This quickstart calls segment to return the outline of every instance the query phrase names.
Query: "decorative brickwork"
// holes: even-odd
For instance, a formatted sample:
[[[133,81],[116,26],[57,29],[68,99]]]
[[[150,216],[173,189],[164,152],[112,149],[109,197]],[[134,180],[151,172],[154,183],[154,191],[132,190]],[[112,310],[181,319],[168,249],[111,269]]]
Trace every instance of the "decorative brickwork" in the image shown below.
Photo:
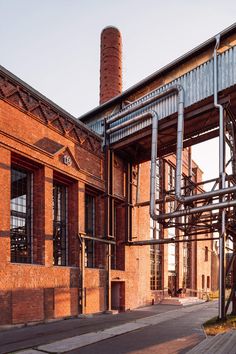
[[[33,90],[31,91],[28,86],[24,86],[0,70],[0,97],[17,108],[26,113],[35,117],[45,124],[50,128],[55,130],[73,141],[83,148],[97,155],[101,155],[101,139],[89,130],[78,121],[63,110],[58,107],[48,100],[44,99]]]

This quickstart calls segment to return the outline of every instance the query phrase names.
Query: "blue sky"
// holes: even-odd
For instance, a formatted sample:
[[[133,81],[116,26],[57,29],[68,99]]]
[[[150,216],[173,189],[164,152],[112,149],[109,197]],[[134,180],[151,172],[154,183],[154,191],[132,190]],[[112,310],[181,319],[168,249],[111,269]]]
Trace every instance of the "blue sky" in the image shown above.
[[[230,0],[225,1],[213,0],[184,1],[124,0],[117,1],[107,0],[0,0],[1,64],[16,75],[75,116],[81,115],[98,105],[99,89],[99,56],[100,32],[106,25],[114,25],[120,29],[123,39],[123,74],[124,90],[220,31],[235,22],[236,6],[236,0]],[[199,162],[203,168],[205,156],[203,160]]]

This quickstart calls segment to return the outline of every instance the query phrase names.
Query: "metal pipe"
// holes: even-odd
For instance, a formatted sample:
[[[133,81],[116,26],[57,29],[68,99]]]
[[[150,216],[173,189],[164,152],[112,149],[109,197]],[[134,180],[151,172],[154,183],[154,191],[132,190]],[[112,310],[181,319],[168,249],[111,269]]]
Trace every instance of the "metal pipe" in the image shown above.
[[[174,243],[189,242],[200,241],[204,241],[219,240],[219,238],[213,237],[209,238],[205,238],[179,239],[172,238],[168,239],[157,239],[151,240],[133,241],[128,243],[129,246],[142,246],[147,245],[164,244]]]
[[[80,258],[81,266],[81,272],[80,276],[81,282],[80,281],[81,295],[81,314],[84,314],[85,312],[86,302],[85,295],[86,297],[85,290],[85,242],[83,238],[81,237],[80,236],[81,246],[81,260]]]
[[[180,88],[178,92],[178,100],[179,98],[178,107],[178,113],[177,134],[177,139],[176,160],[176,180],[175,191],[176,199],[180,201],[182,201],[181,190],[182,168],[182,156],[183,146],[184,126],[184,91],[182,87]]]
[[[193,196],[189,196],[184,198],[184,203],[196,201],[198,200],[211,198],[217,196],[219,196],[231,193],[236,192],[236,186],[232,186],[234,187],[225,188],[208,192],[203,193],[194,195]]]
[[[229,188],[225,192],[225,183],[223,183],[218,191],[202,193],[200,195],[190,196],[185,197],[181,195],[181,189],[182,167],[182,153],[183,147],[184,125],[184,114],[183,116],[184,108],[184,91],[180,91],[179,97],[178,114],[177,142],[176,161],[176,178],[175,195],[177,200],[181,202],[186,203],[194,201],[194,200],[207,199],[213,196],[217,196],[235,192],[235,187]],[[223,106],[217,103],[217,57],[216,53],[217,49],[215,49],[214,56],[214,103],[215,107],[219,109],[219,115],[220,113],[219,122],[219,135],[220,139],[219,156],[219,160],[220,180],[222,180],[222,172],[225,178],[225,164],[223,155],[224,147],[224,127],[223,110]],[[217,42],[217,46],[219,45]]]
[[[107,258],[107,311],[111,311],[111,245],[112,244],[108,243],[107,248],[107,253],[108,251]]]
[[[183,138],[183,134],[184,112],[184,91],[182,85],[174,85],[174,92],[178,94],[178,117],[177,140],[177,146],[176,157],[177,161],[176,166],[176,190],[175,188],[176,199],[181,199],[181,187],[182,165],[182,160]],[[155,111],[155,115],[153,118],[152,131],[151,154],[151,161],[150,184],[150,216],[155,220],[161,220],[160,216],[157,215],[155,206],[156,196],[156,169],[157,151],[158,129],[158,117]]]
[[[140,102],[136,105],[127,108],[113,117],[106,119],[106,123],[109,124],[113,123],[127,115],[132,113],[154,101],[155,101],[171,94],[178,94],[178,113],[177,136],[176,161],[176,185],[175,192],[177,200],[182,200],[181,193],[182,162],[183,139],[184,125],[184,88],[180,85],[174,85],[169,88],[165,90],[158,94],[151,97],[147,100]],[[147,118],[150,113],[147,112],[131,119],[116,126],[108,129],[106,132],[108,135],[113,133],[128,126],[136,123],[140,120]],[[156,172],[156,163],[157,153],[155,153],[155,165],[152,158],[151,162],[151,176]],[[152,155],[154,147],[156,150],[157,144],[154,143],[154,138],[157,142],[157,133],[153,139],[153,124],[152,126]],[[155,192],[151,187],[151,193],[152,197],[155,193]]]
[[[132,125],[136,123],[141,120],[147,119],[149,114],[149,112],[144,112],[146,113],[141,114],[138,116],[124,122],[119,125],[116,126],[108,129],[106,132],[108,135],[113,133],[128,126]]]
[[[134,104],[127,106],[125,109],[118,113],[113,117],[108,118],[110,117],[105,118],[107,123],[109,124],[113,123],[129,114],[134,112],[142,108],[155,101],[163,98],[169,95],[174,94],[178,91],[179,93],[180,87],[182,91],[183,89],[181,85],[172,85],[172,86],[168,88],[157,94],[156,93],[148,99],[146,100],[141,101],[134,105]],[[150,96],[152,93],[151,91]]]
[[[213,62],[214,66],[214,76],[213,74],[214,82],[214,105],[219,111],[219,176],[220,186],[222,189],[225,188],[225,148],[224,125],[223,106],[218,103],[218,72],[217,53],[220,43],[220,35],[215,36],[216,42],[214,50]],[[225,319],[225,257],[225,239],[226,235],[225,218],[225,212],[224,207],[221,213],[221,230],[219,244],[219,259],[220,257],[219,266],[219,319]],[[222,197],[222,202],[224,202],[224,197]]]
[[[152,111],[153,115],[152,124],[152,132],[151,153],[151,159],[150,180],[150,215],[153,220],[156,215],[156,202],[155,204],[156,198],[156,169],[157,153],[158,123],[158,116],[156,112]]]
[[[222,209],[234,206],[236,205],[236,200],[231,200],[233,201],[227,201],[219,203],[201,206],[200,207],[190,208],[182,210],[171,212],[173,213],[168,213],[157,215],[153,215],[154,217],[153,219],[157,221],[184,216],[185,216],[197,213],[201,213],[218,209]]]
[[[131,113],[141,108],[155,100],[162,98],[167,95],[172,94],[177,92],[179,101],[178,104],[178,119],[177,138],[176,161],[176,178],[175,195],[177,200],[183,203],[187,203],[203,199],[207,199],[212,197],[235,192],[236,188],[235,187],[229,188],[226,190],[220,189],[217,191],[198,194],[193,196],[189,196],[185,197],[181,195],[182,162],[183,139],[184,129],[184,91],[181,85],[176,85],[156,96],[150,97],[149,100],[140,102],[139,104],[130,108],[126,108],[125,111],[120,112],[113,118],[107,119],[107,123],[110,124],[122,118],[126,115]],[[114,127],[108,129],[106,132],[108,135],[126,127],[148,118],[151,114],[150,111],[139,115]],[[156,165],[152,164],[152,168],[156,169]],[[154,146],[152,137],[152,147]],[[151,174],[153,173],[151,169]],[[221,105],[218,106],[222,107]],[[157,134],[156,139],[157,141]]]
[[[184,216],[196,213],[210,211],[212,210],[225,208],[236,205],[236,201],[229,201],[221,203],[206,205],[194,208],[176,211],[171,213],[167,213],[158,215],[156,213],[156,208],[155,204],[156,198],[156,167],[157,151],[158,129],[158,117],[155,111],[151,111],[154,112],[152,127],[151,166],[150,187],[150,216],[155,220],[162,220],[170,218]],[[178,140],[179,138],[178,147],[178,162],[179,166],[178,171],[178,179],[179,183],[176,190],[178,197],[182,199],[181,192],[181,178],[182,172],[182,168],[180,164],[182,165],[182,152],[183,130],[182,134],[178,133]],[[179,122],[178,126],[183,128],[183,108],[182,101],[183,97],[181,93],[180,105],[179,106],[178,113],[180,124]],[[205,194],[206,198],[210,198],[208,193],[213,193],[216,191],[212,191]],[[218,191],[216,192],[225,193],[222,191]],[[180,129],[177,130],[180,132]],[[187,200],[187,198],[184,199]]]
[[[116,242],[111,240],[99,238],[98,237],[94,237],[81,233],[80,235],[82,239],[86,239],[91,240],[98,242],[109,244],[116,244]]]

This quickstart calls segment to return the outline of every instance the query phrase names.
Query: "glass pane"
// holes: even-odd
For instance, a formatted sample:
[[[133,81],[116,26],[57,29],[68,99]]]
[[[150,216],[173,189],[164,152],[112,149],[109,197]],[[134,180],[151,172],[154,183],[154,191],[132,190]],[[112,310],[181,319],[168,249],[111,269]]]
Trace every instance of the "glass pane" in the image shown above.
[[[66,265],[66,232],[67,222],[66,191],[66,186],[60,184],[54,183],[53,188],[53,241],[54,261],[54,265]]]
[[[94,237],[95,235],[95,198],[93,195],[87,194],[85,196],[85,231],[88,236],[90,236]],[[95,267],[95,252],[94,241],[92,240],[86,240],[85,243],[85,266],[91,268]]]
[[[28,172],[21,169],[16,168],[12,168],[11,173],[11,201],[10,205],[11,215],[11,258],[12,262],[27,263],[31,263],[31,195],[31,174]]]
[[[87,194],[86,193],[85,202],[85,230],[87,235],[94,236],[95,234],[95,200],[94,196]]]

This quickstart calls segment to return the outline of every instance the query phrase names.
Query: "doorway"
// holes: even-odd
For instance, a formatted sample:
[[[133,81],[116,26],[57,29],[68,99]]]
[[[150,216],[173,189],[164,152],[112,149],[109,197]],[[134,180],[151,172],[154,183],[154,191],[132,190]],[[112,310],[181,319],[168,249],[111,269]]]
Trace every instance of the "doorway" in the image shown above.
[[[169,272],[168,277],[168,294],[173,297],[176,296],[176,274],[174,272],[172,273]]]
[[[113,310],[124,311],[125,309],[125,282],[121,281],[112,281],[111,284],[111,309]]]

